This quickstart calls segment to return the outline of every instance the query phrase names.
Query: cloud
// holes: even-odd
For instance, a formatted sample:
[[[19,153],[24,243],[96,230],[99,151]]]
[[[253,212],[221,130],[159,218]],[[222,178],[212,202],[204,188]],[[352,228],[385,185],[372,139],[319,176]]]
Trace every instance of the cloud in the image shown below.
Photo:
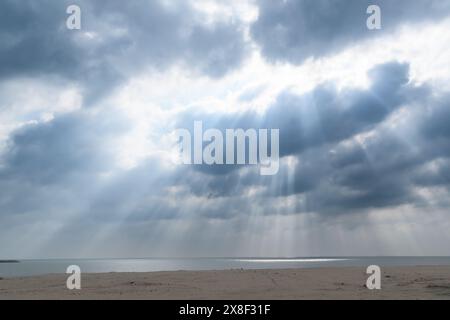
[[[205,129],[210,128],[218,128],[224,132],[227,128],[257,128],[280,129],[280,153],[282,157],[301,153],[309,148],[318,147],[324,144],[335,143],[369,130],[382,121],[403,104],[408,103],[413,95],[420,90],[409,85],[409,65],[391,62],[376,67],[369,72],[372,83],[368,89],[346,89],[339,91],[333,83],[328,83],[320,85],[310,92],[303,95],[294,94],[287,91],[280,94],[276,100],[262,115],[252,111],[237,113],[221,114],[217,112],[204,114],[191,109],[177,118],[177,127],[192,129],[195,120],[202,120]],[[228,166],[224,168],[220,166],[198,166],[199,169],[221,174],[227,173],[237,167]]]
[[[382,0],[371,1],[365,0],[340,0],[336,1],[320,0],[281,1],[263,0],[258,0],[259,16],[251,28],[252,37],[261,48],[263,55],[271,61],[283,61],[298,64],[311,57],[318,58],[334,54],[349,46],[364,40],[390,34],[397,28],[409,23],[419,23],[423,21],[433,21],[447,17],[450,13],[450,4],[439,0],[419,0],[415,1],[401,0],[396,1]],[[382,16],[382,30],[369,31],[366,26],[366,21],[369,16],[366,12],[368,5],[380,5]]]
[[[9,138],[6,148],[0,156],[0,189],[9,191],[0,194],[1,219],[7,221],[10,217],[23,216],[23,222],[45,221],[49,219],[57,223],[64,220],[74,212],[83,212],[91,200],[91,194],[101,187],[105,177],[117,168],[115,161],[117,151],[115,147],[116,138],[128,130],[127,122],[110,114],[100,113],[95,116],[80,110],[44,122],[27,124],[15,130]]]
[[[0,123],[0,243],[0,254],[37,256],[41,253],[63,255],[150,255],[171,245],[181,253],[205,252],[252,255],[258,253],[293,254],[298,243],[304,244],[302,254],[362,254],[375,243],[382,253],[400,253],[392,247],[402,239],[402,248],[410,248],[407,236],[394,234],[393,230],[411,230],[433,245],[447,238],[450,183],[449,93],[434,81],[435,69],[422,71],[432,58],[424,55],[412,60],[417,46],[409,47],[410,32],[385,55],[372,52],[365,62],[349,67],[348,60],[365,49],[364,40],[391,35],[400,28],[447,17],[449,5],[439,1],[380,1],[384,29],[370,33],[365,27],[367,1],[256,1],[261,13],[255,22],[240,21],[231,10],[222,15],[202,12],[188,2],[148,1],[75,1],[82,7],[82,31],[69,31],[65,27],[67,1],[2,1],[0,5]],[[164,141],[173,128],[192,128],[195,120],[202,120],[205,128],[280,129],[280,170],[276,176],[260,176],[258,166],[175,166],[167,161]],[[299,67],[265,63],[255,54],[250,67],[243,65],[249,49],[248,38],[253,39],[268,61],[296,63]],[[361,47],[331,59],[325,58],[360,43]],[[418,46],[434,49],[435,35]],[[345,251],[357,238],[362,244],[357,251]],[[438,237],[432,225],[438,220],[442,236]],[[426,30],[439,35],[443,24]],[[326,59],[303,65],[309,57]],[[363,71],[371,66],[363,86]],[[384,248],[377,239],[388,239]],[[374,65],[393,57],[395,61]],[[218,79],[236,70],[231,77]],[[122,165],[130,157],[131,166]],[[246,249],[235,248],[238,242]]]
[[[1,173],[1,178],[20,178],[41,185],[64,179],[74,173],[81,173],[88,175],[99,170],[107,171],[110,167],[108,165],[114,157],[114,148],[109,148],[114,136],[125,130],[124,125],[117,120],[101,118],[101,116],[91,117],[80,112],[61,116],[51,121],[27,125],[15,131],[10,139],[3,161],[4,167]]]
[[[449,133],[445,125],[448,100],[446,96],[433,94],[426,86],[417,86],[409,80],[409,69],[407,64],[392,62],[374,67],[369,73],[372,84],[366,89],[336,89],[332,83],[324,84],[302,95],[285,92],[262,114],[249,113],[207,114],[189,111],[177,117],[176,125],[192,126],[194,120],[202,120],[205,128],[279,128],[281,164],[279,175],[261,178],[256,167],[242,166],[184,166],[172,168],[165,166],[161,159],[150,159],[131,170],[117,170],[112,146],[116,137],[129,128],[119,114],[95,115],[79,110],[47,122],[28,125],[18,130],[11,136],[8,149],[3,158],[3,168],[0,172],[4,185],[14,185],[16,190],[24,189],[31,184],[35,189],[29,199],[38,199],[42,191],[51,186],[70,191],[75,195],[91,190],[97,195],[87,200],[91,219],[118,219],[144,221],[151,219],[175,219],[197,216],[229,219],[249,210],[256,210],[266,215],[314,212],[325,216],[364,211],[376,208],[388,208],[406,204],[424,205],[428,200],[416,192],[417,187],[448,186]],[[279,200],[295,197],[288,207],[280,207]],[[409,136],[413,139],[413,145],[408,144],[400,137]],[[100,177],[110,172],[116,172],[104,181]],[[438,160],[438,164],[430,171],[429,164]]]
[[[181,1],[171,5],[163,1],[90,1],[81,0],[76,2],[82,9],[82,30],[66,30],[65,23],[67,17],[66,8],[74,2],[44,0],[37,5],[33,0],[24,0],[19,3],[8,0],[0,3],[0,78],[21,77],[33,77],[41,75],[62,77],[65,81],[76,81],[85,91],[85,103],[91,104],[123,80],[144,70],[162,71],[175,65],[182,64],[195,72],[212,77],[220,77],[241,65],[246,53],[246,46],[240,24],[236,21],[217,21],[207,24],[203,21],[204,17],[187,3]]]
[[[427,85],[418,86],[410,81],[409,65],[396,62],[390,62],[377,66],[368,72],[372,84],[366,89],[337,89],[330,83],[318,86],[312,91],[301,95],[285,92],[262,114],[251,112],[232,114],[205,114],[188,111],[179,123],[188,127],[195,120],[202,120],[206,127],[227,128],[280,128],[280,154],[282,158],[280,173],[273,177],[260,177],[257,171],[239,166],[194,166],[193,170],[198,172],[199,178],[192,176],[188,179],[191,193],[215,198],[230,197],[234,203],[239,203],[240,195],[254,194],[249,199],[259,211],[268,214],[280,213],[276,198],[296,197],[292,206],[286,208],[285,213],[313,212],[325,215],[332,215],[367,211],[376,208],[388,208],[406,204],[422,206],[429,201],[416,190],[424,185],[431,186],[435,180],[436,186],[447,185],[449,151],[448,142],[450,137],[445,122],[448,117],[448,95],[434,92]],[[440,158],[444,158],[432,175],[421,169]],[[221,213],[226,217],[231,214],[225,210]]]

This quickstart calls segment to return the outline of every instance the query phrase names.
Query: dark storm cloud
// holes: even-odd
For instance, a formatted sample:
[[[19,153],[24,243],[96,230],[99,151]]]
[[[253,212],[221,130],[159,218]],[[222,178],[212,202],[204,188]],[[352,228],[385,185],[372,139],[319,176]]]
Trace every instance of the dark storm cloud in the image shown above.
[[[423,168],[419,169],[415,176],[415,183],[421,186],[427,187],[428,186],[443,186],[450,190],[450,159],[448,158],[446,159],[439,159],[428,168]]]
[[[282,159],[279,174],[263,178],[256,167],[228,166],[180,166],[170,169],[157,159],[148,160],[132,170],[121,170],[106,180],[98,179],[101,174],[108,173],[114,162],[109,143],[114,143],[114,136],[127,128],[110,115],[88,116],[81,112],[59,117],[49,122],[25,126],[12,134],[0,171],[2,194],[0,198],[3,217],[13,213],[56,210],[71,204],[71,209],[80,210],[79,221],[148,221],[154,219],[179,219],[200,216],[217,219],[229,219],[253,212],[260,214],[280,214],[312,212],[328,216],[408,204],[413,205],[426,205],[425,200],[414,191],[418,187],[449,187],[448,171],[450,137],[445,122],[448,117],[448,95],[441,95],[409,82],[407,64],[389,63],[374,68],[370,73],[372,84],[365,90],[337,90],[329,83],[301,96],[286,92],[260,116],[252,113],[236,114],[216,114],[185,113],[176,124],[187,128],[195,120],[204,120],[205,128],[279,128]],[[407,111],[399,125],[389,125],[388,119],[393,115],[403,114],[402,107]],[[287,208],[278,206],[286,196],[294,200]],[[370,132],[363,142],[355,136]],[[294,161],[290,167],[285,164],[288,156]],[[19,201],[25,191],[28,195],[24,201]]]
[[[217,128],[224,134],[227,128],[241,128],[245,130],[252,128],[261,129],[280,129],[280,157],[298,154],[310,148],[315,148],[324,144],[335,143],[351,137],[356,134],[369,130],[382,121],[403,104],[407,103],[420,92],[425,91],[420,88],[413,88],[408,84],[409,78],[409,65],[392,62],[378,66],[369,72],[372,83],[368,90],[344,90],[339,92],[332,83],[325,84],[304,95],[300,96],[287,92],[281,94],[273,105],[262,115],[252,112],[246,112],[239,114],[205,114],[191,109],[177,118],[177,127],[189,129],[193,133],[193,122],[201,119],[205,131],[209,128]],[[226,183],[220,184],[223,188],[231,183],[224,176],[244,166],[237,165],[195,165],[195,169],[201,172],[220,176]],[[302,188],[314,182],[296,182],[298,188]]]
[[[409,111],[398,125],[392,126],[382,122],[363,142],[353,138],[334,144],[324,146],[314,151],[300,154],[295,172],[303,172],[293,178],[315,182],[314,189],[299,190],[291,189],[291,193],[303,194],[307,198],[305,211],[337,214],[406,204],[419,206],[426,205],[426,201],[416,190],[421,187],[449,187],[448,170],[450,159],[449,147],[450,135],[430,138],[430,128],[436,128],[431,132],[442,134],[441,119],[448,109],[448,95],[435,99],[431,94],[424,101],[414,102],[405,105]],[[441,103],[447,101],[446,105]]]
[[[449,124],[450,114],[450,95],[446,95],[439,98],[435,103],[435,107],[430,110],[426,110],[420,115],[424,120],[421,124],[420,131],[426,139],[432,140],[437,143],[441,143],[441,148],[438,149],[445,155],[450,155],[450,147],[447,143],[450,138],[450,128]]]
[[[27,125],[13,133],[3,159],[4,168],[0,172],[0,178],[5,179],[11,178],[25,180],[40,185],[44,185],[67,179],[73,174],[80,174],[87,175],[108,170],[114,156],[113,152],[108,150],[112,142],[112,138],[125,131],[126,127],[117,120],[100,116],[92,117],[85,114],[76,113],[65,115],[48,122]]]
[[[347,152],[352,156],[359,152],[359,155],[350,162],[338,164],[331,159],[331,166],[330,185],[334,191],[327,194],[319,191],[315,196],[323,197],[322,202],[316,202],[319,206],[336,211],[347,210],[386,207],[409,203],[414,204],[421,200],[412,193],[412,186],[408,176],[410,170],[419,164],[421,160],[394,136],[379,131],[376,137],[367,141],[364,147],[355,141],[351,142],[351,148],[336,148],[336,157],[348,157]]]
[[[5,0],[0,3],[0,79],[23,76],[50,75],[59,76],[68,81],[76,81],[85,88],[87,103],[102,95],[110,88],[124,79],[145,69],[162,70],[176,64],[183,64],[195,71],[216,78],[239,66],[244,58],[246,47],[239,22],[218,22],[208,25],[203,22],[204,17],[185,2],[178,2],[171,5],[162,1],[98,1],[75,1],[82,9],[82,31],[67,30],[65,25],[67,17],[66,9],[73,1],[42,0],[38,2],[30,0],[17,1]]]
[[[187,128],[192,132],[194,120],[202,120],[205,130],[209,128],[217,128],[224,132],[228,128],[241,128],[245,130],[252,128],[280,129],[280,157],[298,154],[310,148],[318,147],[324,144],[335,143],[369,130],[382,121],[403,104],[408,103],[415,92],[422,90],[408,85],[409,77],[409,65],[392,62],[378,66],[369,72],[372,83],[368,90],[346,90],[338,91],[334,85],[330,83],[319,86],[312,91],[301,96],[286,92],[281,94],[273,105],[269,107],[263,115],[259,115],[254,112],[247,112],[240,114],[234,114],[222,115],[218,113],[212,114],[204,114],[190,110],[179,118],[178,127]],[[200,171],[214,174],[225,175],[241,166],[202,165],[195,167]]]
[[[275,104],[267,110],[262,126],[270,128],[280,128],[280,155],[287,155],[296,154],[310,147],[315,147],[328,143],[338,142],[348,138],[358,133],[365,132],[383,120],[403,104],[408,102],[409,95],[414,89],[407,85],[409,68],[406,64],[386,63],[370,71],[372,86],[366,90],[344,90],[340,92],[331,84],[319,86],[310,93],[300,96],[287,93],[280,96]]]
[[[55,207],[64,217],[64,212],[71,208],[77,210],[85,204],[90,197],[90,193],[98,182],[99,174],[107,172],[113,167],[112,162],[114,155],[107,146],[116,134],[125,131],[125,127],[117,125],[117,121],[103,115],[93,117],[83,113],[76,113],[63,116],[45,123],[29,124],[17,130],[11,135],[7,147],[0,158],[0,188],[2,192],[0,196],[1,217],[18,214],[34,214],[36,220],[42,215],[50,214]]]
[[[393,62],[377,66],[369,72],[372,83],[367,90],[337,90],[329,83],[301,96],[290,93],[281,94],[277,101],[261,115],[249,112],[231,115],[189,113],[179,122],[187,127],[195,120],[202,120],[206,127],[227,128],[280,128],[280,155],[285,158],[290,155],[295,161],[294,167],[290,169],[281,164],[279,174],[272,177],[261,177],[257,170],[243,171],[241,166],[226,166],[226,171],[220,166],[195,166],[193,170],[199,171],[199,178],[191,177],[188,182],[192,192],[198,195],[220,198],[225,197],[239,197],[251,188],[261,187],[266,189],[251,200],[261,204],[261,212],[272,214],[279,211],[270,203],[277,198],[296,195],[304,199],[296,204],[295,212],[316,212],[326,214],[336,214],[408,204],[423,205],[425,200],[415,191],[418,186],[448,186],[448,160],[450,156],[450,132],[447,124],[449,117],[449,95],[435,94],[426,86],[417,86],[409,81],[408,65]],[[403,107],[407,111],[399,125],[392,127],[387,124],[388,118]],[[438,168],[431,171],[427,166],[437,159],[441,159]],[[363,143],[355,136],[371,132]],[[229,212],[224,211],[223,216],[229,216]]]
[[[299,64],[309,57],[320,57],[335,53],[356,42],[391,33],[397,27],[406,23],[418,23],[424,21],[434,21],[450,15],[450,5],[447,1],[433,0],[398,0],[394,1],[386,0],[337,0],[333,1],[325,0],[258,0],[259,17],[252,27],[251,32],[253,38],[261,47],[263,53],[270,61],[286,61]],[[382,13],[382,30],[369,31],[366,26],[366,21],[369,16],[366,12],[368,5],[380,5]]]

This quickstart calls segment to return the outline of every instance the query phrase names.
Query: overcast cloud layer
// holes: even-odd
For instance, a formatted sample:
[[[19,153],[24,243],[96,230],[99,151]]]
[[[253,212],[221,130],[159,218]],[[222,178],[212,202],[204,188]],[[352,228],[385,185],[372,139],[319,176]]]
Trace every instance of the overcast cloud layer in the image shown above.
[[[206,1],[200,5],[187,1],[75,1],[82,9],[82,29],[73,31],[65,29],[66,7],[73,2],[50,0],[1,1],[0,5],[0,258],[47,257],[149,256],[164,255],[254,256],[419,254],[450,255],[450,193],[450,88],[444,84],[450,80],[450,69],[420,65],[427,61],[450,61],[448,54],[449,1],[377,1],[382,10],[383,30],[369,31],[366,27],[368,1],[266,1],[232,2]],[[171,164],[168,136],[176,128],[192,128],[195,120],[202,120],[205,128],[280,129],[280,172],[274,176],[260,176],[258,166],[187,166]],[[434,31],[423,36],[417,31],[424,28]],[[417,46],[403,39],[417,38]],[[357,75],[362,77],[360,83],[351,80]]]
[[[0,77],[4,78],[22,76],[58,76],[67,81],[75,81],[85,89],[88,101],[102,95],[129,76],[145,70],[164,70],[174,64],[182,63],[193,67],[193,71],[206,74],[212,77],[220,77],[241,64],[245,51],[245,45],[239,23],[227,22],[219,22],[208,25],[204,23],[204,15],[196,11],[185,1],[175,1],[171,4],[160,1],[142,1],[134,0],[125,2],[117,0],[105,1],[94,0],[76,2],[83,10],[83,27],[87,32],[69,32],[65,28],[66,20],[61,15],[73,1],[42,0],[38,2],[30,0],[12,1],[6,0],[1,5],[0,21],[2,43]]]
[[[309,57],[320,57],[332,54],[356,42],[374,38],[393,31],[399,27],[430,21],[435,21],[447,17],[450,12],[450,5],[449,1],[429,0],[419,0],[415,1],[401,0],[394,1],[386,0],[371,1],[367,0],[340,0],[334,1],[324,0],[282,1],[258,0],[259,12],[259,18],[252,26],[251,30],[254,38],[267,58],[274,61],[285,61],[299,64]],[[368,16],[360,13],[366,11],[370,5],[378,5],[382,13],[382,32],[373,33],[367,32],[366,21]]]

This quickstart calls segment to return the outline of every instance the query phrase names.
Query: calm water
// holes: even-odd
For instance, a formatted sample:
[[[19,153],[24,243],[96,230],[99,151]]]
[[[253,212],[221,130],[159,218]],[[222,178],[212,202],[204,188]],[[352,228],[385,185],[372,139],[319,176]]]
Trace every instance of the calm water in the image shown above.
[[[365,267],[373,264],[381,266],[413,266],[436,265],[445,265],[450,267],[450,257],[344,257],[342,258],[300,258],[282,259],[260,258],[256,259],[252,258],[212,258],[190,259],[101,259],[47,260],[24,260],[17,263],[0,263],[0,277],[12,277],[27,276],[58,273],[65,273],[66,268],[70,265],[77,265],[81,267],[82,272],[91,273],[118,272],[139,272],[162,271],[191,270],[210,270],[243,269],[265,269],[288,268],[314,268],[327,267],[358,266]]]

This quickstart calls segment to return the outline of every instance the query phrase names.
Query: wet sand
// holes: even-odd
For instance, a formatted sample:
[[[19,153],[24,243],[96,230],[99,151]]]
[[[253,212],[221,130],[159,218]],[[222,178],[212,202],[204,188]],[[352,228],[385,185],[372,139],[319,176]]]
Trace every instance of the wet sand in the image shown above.
[[[69,291],[66,287],[67,275],[51,275],[0,280],[0,299],[183,299],[285,299],[289,300],[308,299],[443,299],[450,300],[450,267],[396,267],[382,268],[381,290],[369,290],[364,286],[368,277],[364,268],[329,268],[307,269],[266,270],[191,271],[131,273],[82,274],[80,290]]]

